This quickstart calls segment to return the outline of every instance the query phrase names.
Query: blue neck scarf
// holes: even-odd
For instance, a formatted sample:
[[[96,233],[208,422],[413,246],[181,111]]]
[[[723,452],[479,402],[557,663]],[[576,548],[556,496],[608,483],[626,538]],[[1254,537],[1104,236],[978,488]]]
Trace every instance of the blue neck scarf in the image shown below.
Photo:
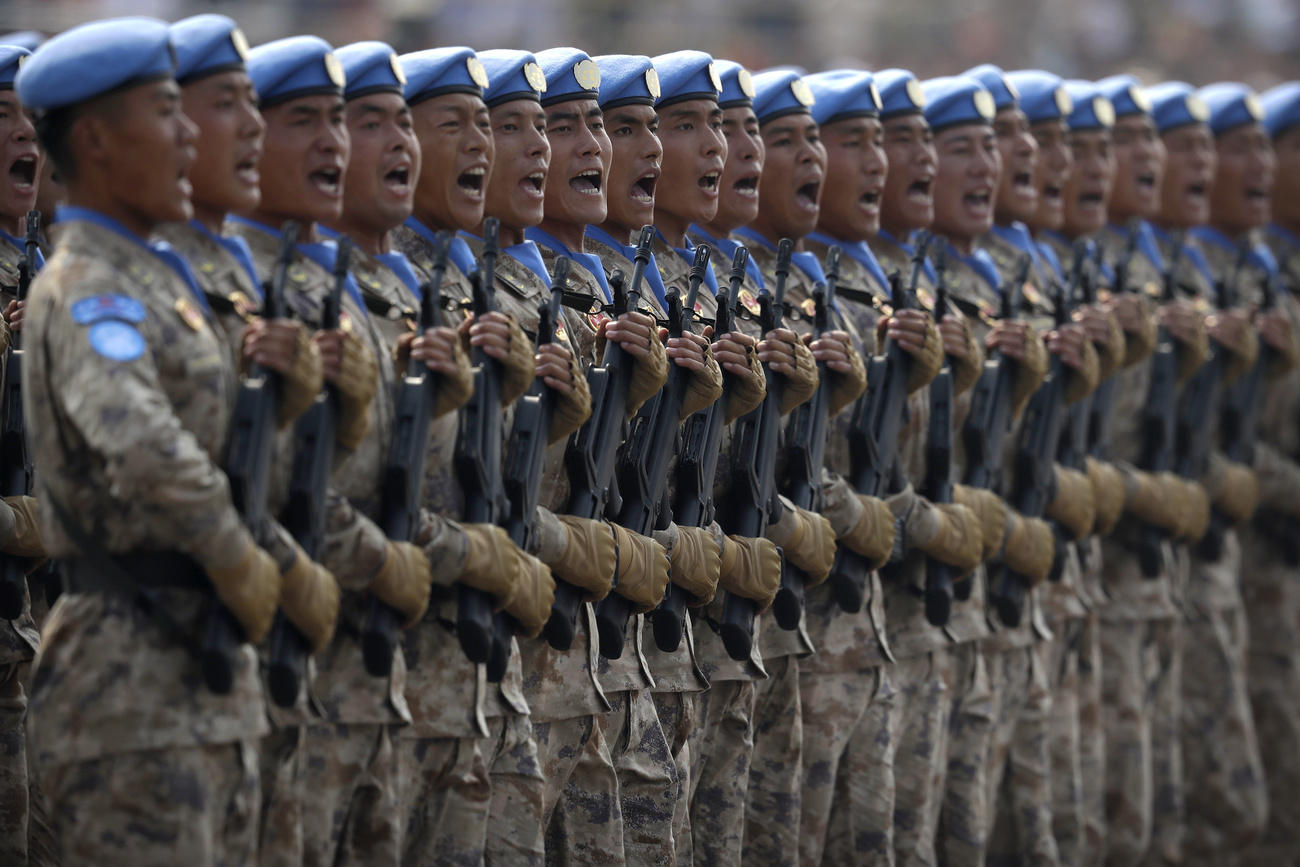
[[[588,225],[586,235],[597,241],[622,252],[629,261],[634,260],[636,253],[636,248],[620,241],[602,228],[594,225]],[[651,287],[661,310],[667,310],[666,290],[655,259],[652,253],[643,278]],[[629,273],[624,276],[630,281],[632,275]]]
[[[238,236],[226,236],[213,233],[197,220],[191,220],[190,225],[204,236],[208,238],[222,247],[239,262],[249,276],[257,301],[262,299],[261,285],[256,270],[250,248],[245,240]]]
[[[571,250],[556,238],[538,227],[534,227],[525,230],[526,237],[532,242],[540,246],[572,259],[588,271],[598,283],[605,303],[612,303],[612,296],[604,270],[603,265],[597,255],[580,251],[576,252]]]
[[[328,240],[320,242],[298,242],[295,246],[298,252],[321,267],[327,272],[332,273],[338,252],[337,244],[333,241]],[[368,316],[368,311],[361,293],[350,271],[345,278],[345,290],[353,300],[363,316]],[[251,219],[239,216],[231,216],[230,219],[274,237],[280,237],[279,231],[267,225]],[[329,229],[324,229],[325,234],[329,234]]]
[[[691,233],[701,243],[705,243],[711,246],[719,253],[727,257],[722,264],[729,270],[737,250],[743,246],[740,242],[730,238],[715,238],[702,228],[692,224]],[[766,285],[761,269],[750,256],[746,261],[746,272],[757,287],[762,288]]]
[[[881,292],[887,298],[890,291],[888,279],[878,261],[865,241],[849,242],[841,241],[819,232],[814,232],[809,238],[829,246],[837,245],[841,247],[843,254],[862,265],[877,283]]]
[[[910,236],[906,239],[897,238],[887,231],[882,229],[877,232],[878,237],[895,244],[909,257],[915,254],[915,246],[911,241]],[[923,272],[932,284],[937,280],[937,274],[931,261],[928,257],[923,263]]]

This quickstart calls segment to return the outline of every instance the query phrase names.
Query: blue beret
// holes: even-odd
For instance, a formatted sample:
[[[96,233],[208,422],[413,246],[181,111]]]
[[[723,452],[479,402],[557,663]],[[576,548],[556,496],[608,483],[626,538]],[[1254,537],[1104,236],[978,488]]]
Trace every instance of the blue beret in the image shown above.
[[[20,99],[29,110],[45,112],[80,103],[127,86],[172,76],[175,65],[168,24],[152,18],[132,17],[98,21],[71,29],[43,43],[18,72],[14,83]]]
[[[249,74],[258,92],[261,107],[265,109],[291,100],[308,96],[331,94],[341,96],[346,81],[341,64],[328,43],[319,37],[304,35],[274,41],[257,47],[250,51],[246,63]]]
[[[912,73],[901,69],[891,68],[875,73],[874,81],[880,95],[882,104],[881,116],[883,120],[906,114],[923,114],[926,102],[926,98],[920,83]]]
[[[1271,137],[1276,137],[1300,123],[1300,82],[1293,81],[1279,85],[1261,95],[1260,100],[1265,112],[1265,125]]]
[[[1209,111],[1192,86],[1183,82],[1165,82],[1146,89],[1144,94],[1151,106],[1151,113],[1158,131],[1162,134],[1177,127],[1207,122],[1209,118]]]
[[[0,45],[7,45],[26,48],[29,52],[33,51],[47,40],[46,35],[39,31],[27,30],[7,33],[0,37]]]
[[[1209,124],[1216,137],[1238,127],[1263,121],[1264,112],[1258,96],[1247,85],[1238,83],[1215,83],[1202,88],[1197,92],[1210,112]]]
[[[871,73],[855,70],[843,69],[812,74],[804,79],[815,100],[812,110],[813,119],[820,125],[861,117],[879,117],[881,102]]]
[[[404,94],[409,105],[449,93],[465,93],[481,97],[488,84],[487,74],[473,49],[466,47],[445,47],[420,51],[403,55],[398,59],[406,78]]]
[[[654,57],[652,61],[659,77],[661,92],[655,104],[657,110],[676,103],[697,99],[719,100],[722,84],[712,57],[703,51],[683,50]]]
[[[1075,131],[1106,129],[1113,127],[1115,119],[1114,107],[1093,82],[1081,80],[1070,80],[1065,82],[1066,91],[1073,102],[1073,108],[1067,120],[1069,129]]]
[[[661,89],[657,71],[649,56],[616,54],[593,57],[601,74],[601,83],[599,101],[602,108],[607,109],[630,104],[653,106],[660,95]]]
[[[14,80],[20,68],[31,54],[29,50],[20,46],[10,45],[0,45],[0,90],[12,90],[14,86]]]
[[[232,19],[220,14],[203,14],[181,20],[171,25],[171,39],[176,55],[175,78],[183,85],[205,76],[233,70],[243,70],[248,52],[248,43],[243,33]]]
[[[1057,120],[1065,120],[1073,110],[1073,101],[1064,86],[1064,81],[1057,75],[1039,70],[1023,70],[1007,73],[1008,83],[1015,87],[1019,94],[1019,104],[1031,124]]]
[[[965,76],[953,76],[930,79],[921,84],[926,99],[925,116],[931,127],[936,133],[944,129],[962,125],[977,124],[989,125],[996,112],[994,97],[978,80]]]
[[[719,101],[720,108],[752,107],[755,91],[752,77],[749,71],[741,64],[728,60],[715,60],[715,67],[722,84],[722,89]]]
[[[788,69],[764,70],[753,77],[755,92],[753,108],[761,125],[785,116],[797,113],[811,114],[810,110],[815,101],[812,91],[799,73]]]
[[[535,57],[546,78],[546,90],[541,101],[546,106],[577,99],[599,99],[601,73],[599,68],[586,52],[575,48],[555,48],[536,53]]]
[[[406,78],[396,53],[389,44],[378,41],[364,41],[339,48],[335,53],[343,69],[346,82],[344,94],[345,99],[350,100],[374,93],[387,92],[403,95]]]
[[[480,52],[478,56],[486,71],[489,83],[484,92],[484,99],[489,108],[520,99],[527,99],[540,102],[541,96],[547,89],[546,77],[531,52],[512,49],[494,49]]]
[[[1151,110],[1150,102],[1144,92],[1140,81],[1132,75],[1115,75],[1096,82],[1098,92],[1111,101],[1116,118],[1121,118],[1136,115],[1149,115]]]
[[[961,74],[967,77],[973,78],[980,82],[993,96],[995,111],[1001,111],[1010,107],[1017,107],[1020,96],[1016,87],[1007,77],[1002,69],[992,64],[982,64]]]

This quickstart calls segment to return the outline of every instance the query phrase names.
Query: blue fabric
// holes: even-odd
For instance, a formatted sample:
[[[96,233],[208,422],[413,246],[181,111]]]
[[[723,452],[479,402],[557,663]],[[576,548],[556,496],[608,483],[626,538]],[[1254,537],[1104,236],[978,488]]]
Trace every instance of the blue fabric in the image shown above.
[[[926,102],[923,90],[915,75],[909,71],[895,68],[879,71],[873,77],[881,99],[881,118],[886,120],[899,115],[923,113]]]
[[[1001,292],[1001,278],[995,263],[988,252],[980,248],[975,248],[970,256],[963,255],[955,249],[950,246],[947,252],[955,259],[967,265],[996,292]]]
[[[0,90],[11,89],[23,58],[30,56],[32,51],[20,46],[6,44],[0,46]]]
[[[1035,241],[1035,245],[1042,259],[1050,268],[1054,276],[1059,278],[1064,277],[1064,269],[1054,248],[1049,244],[1045,242]]]
[[[600,227],[596,226],[587,226],[586,235],[623,253],[628,260],[634,260],[636,253],[636,248],[628,245],[617,239]],[[667,308],[666,289],[653,254],[643,276],[645,282],[649,284],[662,310]],[[626,279],[631,280],[631,272],[624,275]]]
[[[488,80],[481,63],[472,49],[462,46],[430,49],[402,55],[399,60],[407,80],[403,91],[408,104],[413,105],[421,101],[450,93],[466,93],[481,97]]]
[[[25,238],[13,236],[0,228],[0,237],[7,241],[15,248],[21,252],[25,252],[25,248],[26,242]],[[38,271],[45,265],[45,257],[38,246],[35,250],[35,260],[36,270]]]
[[[812,91],[799,73],[788,69],[764,70],[753,77],[754,90],[753,109],[761,125],[790,114],[803,113],[810,114],[815,101]]]
[[[182,83],[207,75],[229,70],[244,68],[247,46],[243,35],[234,21],[225,15],[207,13],[186,18],[171,25],[170,31],[177,62],[175,78]]]
[[[930,79],[921,84],[926,99],[925,116],[931,127],[936,131],[957,126],[973,124],[990,125],[996,112],[994,99],[987,89],[979,80],[965,76],[953,76]]]
[[[449,260],[466,278],[477,270],[477,262],[471,249],[463,238],[458,235],[454,235],[449,246],[448,256]],[[437,233],[426,226],[413,216],[404,221],[404,226],[418,235],[433,247],[437,245]]]
[[[484,90],[483,98],[489,108],[519,99],[540,100],[547,88],[545,76],[531,52],[509,49],[496,49],[478,53],[478,58],[487,73],[488,83]]]
[[[1193,265],[1203,276],[1212,287],[1215,283],[1216,277],[1198,243],[1190,243],[1186,237],[1195,238],[1195,229],[1189,235],[1184,237],[1181,247],[1183,257],[1190,261]],[[1153,233],[1160,241],[1167,244],[1172,243],[1173,238],[1170,234],[1157,227],[1153,227]]]
[[[296,248],[300,253],[320,266],[328,272],[332,273],[338,250],[337,243],[332,240],[314,243],[300,242],[296,244]],[[345,289],[364,316],[369,316],[362,295],[350,271],[345,279]],[[229,219],[278,238],[280,234],[277,230],[260,222],[244,217],[232,215]],[[316,227],[328,235],[331,231],[320,226]]]
[[[67,30],[42,44],[16,74],[14,86],[23,105],[32,111],[47,111],[83,102],[134,82],[172,76],[174,64],[169,27],[164,21],[145,17],[129,17],[96,21]]]
[[[740,64],[729,60],[715,59],[715,68],[722,83],[722,90],[718,100],[721,108],[746,107],[753,107],[754,88],[752,77],[748,70]]]
[[[612,296],[602,262],[596,254],[585,252],[574,252],[553,236],[538,227],[533,227],[525,230],[525,235],[529,240],[558,254],[569,257],[584,267],[587,271],[591,273],[598,283],[606,303],[612,302]]]
[[[877,283],[881,291],[887,295],[890,290],[888,279],[874,254],[865,241],[849,242],[841,241],[819,232],[813,232],[808,239],[827,245],[838,245],[841,249],[843,255],[847,256],[862,265]]]
[[[684,50],[655,56],[652,60],[658,79],[660,92],[656,100],[656,107],[664,107],[674,103],[696,99],[718,100],[722,87],[712,56],[704,52],[692,50]],[[757,111],[757,97],[754,105]]]
[[[405,255],[398,251],[377,254],[375,258],[389,269],[412,293],[417,300],[422,300],[421,284]]]
[[[1263,108],[1259,99],[1251,88],[1244,84],[1231,82],[1223,82],[1209,85],[1200,89],[1198,95],[1209,110],[1209,124],[1216,137],[1238,127],[1262,121],[1265,117]]]
[[[676,254],[685,260],[688,264],[693,265],[697,245],[687,236],[684,247],[678,247],[670,243],[661,233],[657,232],[658,236],[672,247]],[[716,274],[711,267],[704,272],[704,284],[715,297],[718,289]],[[680,287],[684,294],[686,287]]]
[[[1057,75],[1041,70],[1021,70],[1008,73],[1006,77],[1008,84],[1016,89],[1019,95],[1017,102],[1031,124],[1035,124],[1053,120],[1065,120],[1073,109],[1073,102],[1064,87],[1064,80]]]
[[[814,97],[812,112],[814,120],[820,125],[858,117],[878,117],[881,109],[880,97],[871,74],[855,70],[836,70],[809,75],[804,79]]]
[[[1300,123],[1300,81],[1292,81],[1277,86],[1267,91],[1259,97],[1265,116],[1264,123],[1271,137],[1275,138],[1284,132]]]
[[[317,37],[303,35],[278,40],[253,48],[246,59],[248,73],[256,88],[261,106],[265,108],[306,96],[330,94],[342,95],[345,81],[342,69],[329,43]]]
[[[1076,131],[1110,129],[1114,124],[1114,107],[1106,97],[1102,94],[1094,83],[1080,80],[1070,80],[1065,83],[1065,89],[1072,102],[1072,109],[1067,119],[1069,130]]]
[[[713,246],[717,253],[725,256],[724,266],[729,270],[731,264],[738,249],[745,245],[730,238],[716,238],[702,228],[696,225],[692,225],[690,233],[703,242]],[[746,261],[746,272],[760,289],[765,286],[765,280],[761,270],[751,255]]]
[[[1153,225],[1144,220],[1139,220],[1136,225],[1137,235],[1137,248],[1158,273],[1163,273],[1166,266],[1163,255],[1160,251]],[[1106,229],[1122,242],[1127,242],[1128,232],[1127,227],[1110,224]]]
[[[261,300],[261,283],[257,274],[251,251],[243,237],[218,235],[211,232],[197,220],[191,220],[190,226],[221,246],[240,263],[250,278],[255,296],[255,300]]]
[[[1014,85],[1010,83],[1005,72],[1000,68],[992,64],[987,63],[972,68],[961,74],[977,80],[994,96],[995,111],[1018,106],[1019,94]]]
[[[625,105],[638,105],[653,106],[662,92],[657,71],[651,59],[643,55],[612,54],[593,57],[601,73],[601,84],[599,94],[599,103],[604,109]]]
[[[389,44],[378,41],[363,41],[339,48],[335,53],[343,68],[346,80],[344,98],[350,100],[368,93],[387,92],[403,95],[406,75],[402,72],[396,53]]]
[[[546,77],[546,91],[542,98],[542,105],[547,106],[566,101],[580,99],[598,99],[601,78],[599,68],[586,52],[575,48],[555,48],[535,53],[536,60]]]
[[[1162,134],[1172,129],[1190,124],[1207,122],[1209,115],[1208,109],[1190,84],[1182,82],[1165,82],[1146,89],[1146,95],[1151,103],[1152,116],[1158,131]]]
[[[910,238],[906,239],[895,238],[892,234],[882,228],[878,233],[879,237],[898,246],[909,258],[915,255],[916,249]],[[937,280],[937,274],[928,256],[923,264],[923,272],[932,284]]]
[[[1142,90],[1141,83],[1134,75],[1116,75],[1096,81],[1096,85],[1100,93],[1111,101],[1117,117],[1123,117],[1150,113],[1151,105],[1149,100]]]

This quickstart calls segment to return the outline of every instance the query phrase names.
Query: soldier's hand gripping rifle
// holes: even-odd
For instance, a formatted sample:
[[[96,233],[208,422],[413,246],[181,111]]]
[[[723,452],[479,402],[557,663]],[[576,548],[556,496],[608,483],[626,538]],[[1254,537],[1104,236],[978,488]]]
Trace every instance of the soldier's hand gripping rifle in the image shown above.
[[[953,438],[954,406],[953,359],[945,355],[944,365],[929,386],[930,412],[926,446],[926,473],[921,492],[931,503],[953,503]],[[955,591],[954,567],[933,558],[927,558],[924,597],[926,619],[932,625],[943,626],[948,623]],[[936,323],[940,323],[948,311],[946,275],[947,271],[947,249],[941,238],[936,244],[935,262],[936,278],[933,314]]]
[[[819,512],[823,501],[821,479],[829,423],[828,410],[831,396],[833,373],[824,362],[818,362],[819,385],[812,397],[794,410],[787,424],[783,460],[785,471],[782,488],[786,496],[798,507]],[[796,630],[803,611],[806,576],[787,560],[783,565],[781,583],[773,603],[773,612],[779,626],[787,630]],[[813,340],[819,339],[834,328],[835,291],[839,276],[841,248],[833,245],[828,251],[825,268],[826,281],[813,289],[812,297],[815,305]]]
[[[715,517],[713,486],[726,419],[727,387],[731,374],[724,371],[723,396],[708,407],[690,416],[682,427],[682,439],[676,473],[676,489],[672,507],[672,517],[679,526],[703,527],[712,523]],[[682,638],[688,593],[670,582],[666,598],[653,613],[652,621],[656,646],[666,654],[676,651]],[[748,250],[739,245],[733,257],[729,287],[718,293],[714,334],[725,335],[733,331],[737,299],[745,278]]]
[[[617,341],[608,341],[605,347],[602,363],[588,369],[587,379],[592,398],[593,414],[570,439],[565,456],[570,484],[567,512],[582,518],[597,519],[604,517],[610,505],[618,511],[615,471],[617,452],[623,441],[626,422],[626,397],[634,360]],[[584,592],[556,575],[555,601],[544,633],[550,646],[565,651],[572,645]],[[613,296],[613,319],[638,308],[646,268],[650,260],[654,235],[653,226],[644,226],[639,235],[631,278],[626,284],[621,274],[616,273],[610,280]]]
[[[729,534],[752,538],[764,538],[769,521],[779,513],[780,506],[775,483],[775,468],[780,430],[780,410],[783,388],[781,378],[765,366],[766,396],[760,405],[736,421],[730,457],[730,482],[724,510],[719,517],[724,530]],[[753,629],[757,608],[757,602],[728,593],[724,600],[719,634],[730,657],[736,660],[748,659],[753,646]],[[759,297],[761,329],[764,335],[782,326],[782,308],[794,244],[787,238],[779,242],[775,273],[775,284],[771,292],[764,290]]]
[[[429,436],[438,389],[438,378],[423,361],[411,358],[398,386],[392,437],[382,470],[380,485],[379,525],[389,540],[412,542],[418,533]],[[401,635],[402,617],[397,611],[371,594],[361,635],[364,668],[374,677],[387,677],[391,672],[393,658]],[[437,324],[441,285],[446,273],[451,237],[449,233],[440,233],[436,239],[430,280],[421,287],[419,334],[423,335]]]
[[[4,417],[0,427],[0,496],[30,495],[33,482],[33,465],[26,446],[21,374],[23,357],[20,332],[13,332],[7,353],[3,384]],[[12,620],[21,616],[26,596],[26,570],[30,563],[24,558],[0,553],[0,619]],[[17,301],[24,302],[36,271],[40,223],[40,211],[32,210],[26,214],[26,232],[24,254],[19,263]]]
[[[1109,423],[1117,386],[1116,374],[1102,381],[1087,401],[1086,446],[1087,454],[1103,460],[1109,456]],[[1137,251],[1138,228],[1136,224],[1131,226],[1123,249],[1113,268],[1114,275],[1112,293],[1117,296],[1130,292],[1130,277],[1131,263]],[[1091,277],[1085,284],[1084,304],[1093,305],[1097,302],[1097,287],[1102,278],[1102,248],[1100,243],[1097,247],[1097,259],[1091,272]]]
[[[898,458],[899,438],[906,410],[907,384],[913,358],[902,348],[891,341],[868,364],[868,388],[854,406],[848,434],[851,464],[849,482],[858,493],[879,497],[886,495]],[[864,602],[871,564],[866,558],[846,546],[837,547],[836,557],[828,580],[835,600],[843,612],[854,613],[860,611]],[[911,262],[911,273],[905,290],[897,273],[890,274],[891,302],[895,310],[916,308],[916,290],[926,262],[932,236],[927,233],[917,239]]]
[[[673,363],[664,387],[638,411],[618,462],[617,476],[621,505],[615,520],[620,525],[647,537],[657,529],[665,529],[672,518],[667,501],[670,464],[677,450],[680,432],[680,412],[692,372]],[[697,246],[690,272],[687,295],[684,302],[678,289],[672,288],[666,295],[669,338],[693,333],[693,315],[701,284],[708,270],[711,247],[702,244]],[[618,659],[622,653],[631,612],[630,602],[615,590],[595,606],[601,654],[610,659]]]
[[[536,514],[554,405],[554,391],[541,380],[535,378],[528,392],[516,402],[513,427],[506,445],[503,480],[508,506],[502,525],[516,546],[525,552],[531,547],[535,533]],[[540,347],[554,342],[571,265],[569,257],[556,257],[552,279],[552,291],[548,302],[539,306],[536,346]],[[503,611],[497,613],[491,655],[487,665],[487,680],[494,683],[502,681],[509,659],[509,640],[516,630],[514,619]]]

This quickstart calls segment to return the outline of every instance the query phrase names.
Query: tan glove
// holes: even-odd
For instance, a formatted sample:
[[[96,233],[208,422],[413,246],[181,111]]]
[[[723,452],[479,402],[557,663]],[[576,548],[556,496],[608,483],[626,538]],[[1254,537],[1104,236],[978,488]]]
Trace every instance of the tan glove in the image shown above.
[[[1172,533],[1177,532],[1183,521],[1178,503],[1171,501],[1171,497],[1182,491],[1180,481],[1173,473],[1160,473],[1154,474],[1143,471],[1131,471],[1124,474],[1126,510],[1142,522]]]
[[[558,521],[564,530],[565,542],[561,554],[552,560],[539,551],[539,556],[565,581],[586,591],[589,601],[597,601],[605,597],[611,589],[617,566],[617,557],[614,533],[607,522],[560,514]]]
[[[1233,383],[1256,363],[1259,355],[1260,343],[1257,334],[1248,320],[1244,326],[1236,331],[1237,339],[1230,344],[1221,343],[1216,340],[1217,351],[1227,351],[1223,380],[1225,385]]]
[[[766,396],[766,379],[764,370],[756,352],[751,349],[746,355],[749,368],[749,375],[745,376],[736,375],[728,382],[725,397],[725,419],[728,424],[758,407]]]
[[[295,344],[293,365],[290,371],[280,375],[279,405],[277,415],[277,427],[283,429],[300,417],[312,404],[323,388],[323,368],[319,349],[301,322],[292,322],[295,332]],[[247,364],[247,359],[241,355],[241,374]]]
[[[1197,324],[1196,336],[1189,342],[1176,341],[1176,348],[1178,364],[1178,384],[1182,386],[1204,364],[1209,357],[1209,341],[1203,320]]]
[[[614,533],[618,555],[616,591],[633,603],[633,613],[640,614],[653,610],[663,600],[670,575],[670,563],[667,553],[659,543],[648,537],[642,536],[616,524],[610,524]]]
[[[1110,313],[1105,313],[1108,336],[1105,340],[1094,344],[1097,351],[1099,363],[1099,380],[1103,381],[1110,378],[1126,360],[1127,349],[1125,336],[1115,316]]]
[[[955,485],[953,493],[953,501],[968,508],[976,515],[979,524],[982,544],[982,559],[987,561],[996,556],[1002,549],[1007,528],[1006,506],[999,496],[988,490],[961,485]]]
[[[832,418],[858,399],[867,388],[867,374],[865,364],[860,353],[856,351],[849,351],[850,371],[842,373],[831,370],[828,374],[831,378],[831,388],[828,404],[828,415]]]
[[[670,552],[670,581],[691,594],[693,606],[705,605],[713,599],[719,579],[721,552],[712,532],[705,528],[673,525],[665,531],[657,531],[653,537]]]
[[[909,395],[932,382],[944,364],[943,340],[936,325],[931,320],[927,320],[924,341],[920,352],[911,356],[911,362],[905,389]]]
[[[336,383],[338,394],[338,415],[336,427],[336,441],[349,450],[355,450],[365,438],[370,422],[370,407],[379,386],[379,376],[378,365],[373,353],[356,334],[347,333],[342,343],[342,354],[340,370]]]
[[[1254,470],[1250,467],[1215,455],[1211,460],[1203,485],[1214,507],[1236,527],[1251,519],[1259,503],[1259,483]]]
[[[699,371],[692,371],[687,380],[686,388],[679,414],[679,420],[684,420],[696,412],[706,408],[722,396],[722,371],[713,356],[711,349],[705,349],[706,368]]]
[[[503,407],[512,406],[516,400],[528,391],[535,377],[536,365],[533,343],[524,332],[513,315],[506,314],[509,324],[508,353],[506,358],[501,360],[502,374],[501,403]],[[469,335],[465,332],[463,339],[467,349]]]
[[[1048,369],[1049,353],[1041,340],[1030,339],[1025,342],[1024,357],[1017,362],[1012,391],[1011,404],[1013,418],[1019,417],[1027,404],[1029,399],[1042,383]]]
[[[632,357],[632,366],[629,378],[626,411],[628,418],[634,416],[644,403],[660,391],[666,383],[670,364],[664,344],[659,339],[651,339],[648,356],[641,358]]]
[[[916,521],[909,521],[909,531],[912,536],[913,547],[920,549],[929,556],[955,568],[963,575],[973,570],[980,564],[983,551],[983,533],[979,519],[971,509],[958,503],[936,504],[923,500],[918,500],[915,507],[922,512]]]
[[[1300,342],[1289,319],[1283,315],[1282,320],[1285,324],[1286,330],[1286,338],[1280,347],[1272,341],[1268,341],[1264,344],[1273,350],[1273,354],[1265,374],[1269,380],[1277,380],[1296,368],[1300,363]]]
[[[833,566],[836,551],[834,530],[830,522],[821,514],[797,507],[791,508],[787,503],[780,521],[768,527],[767,537],[783,549],[786,559],[808,577],[807,587],[815,587],[826,580]]]
[[[793,343],[795,359],[795,370],[791,373],[782,375],[783,388],[780,413],[783,417],[811,398],[818,388],[819,382],[819,374],[816,361],[810,348],[800,341]]]
[[[465,585],[493,596],[499,603],[510,598],[520,577],[522,562],[517,555],[519,551],[502,527],[486,524],[463,524],[462,529],[466,538],[466,552],[461,574],[455,579]]]
[[[1141,314],[1138,321],[1139,327],[1132,330],[1123,330],[1124,344],[1123,367],[1131,367],[1149,358],[1155,350],[1158,338],[1158,325],[1152,306],[1146,298],[1140,298],[1139,302]]]
[[[1090,341],[1084,344],[1082,362],[1080,368],[1066,367],[1067,372],[1065,392],[1065,403],[1072,404],[1092,393],[1096,388],[1100,380],[1100,366],[1097,350]]]
[[[588,383],[578,366],[576,356],[571,353],[569,361],[572,388],[569,393],[558,393],[554,395],[552,417],[548,432],[548,444],[554,444],[580,428],[590,416],[592,411],[592,399]]]
[[[404,628],[409,628],[422,618],[427,608],[432,580],[432,569],[429,559],[422,548],[407,542],[388,541],[385,561],[367,589],[374,596],[400,613],[403,618]]]
[[[1096,516],[1093,488],[1088,476],[1081,471],[1055,465],[1056,495],[1046,508],[1046,516],[1060,524],[1071,540],[1077,541],[1089,536],[1092,532]]]
[[[877,569],[887,561],[892,551],[895,539],[894,517],[887,503],[877,498],[856,493],[840,478],[823,486],[824,500],[821,514],[830,522],[838,542],[869,560],[871,570]]]
[[[473,392],[473,371],[465,345],[462,341],[458,340],[452,344],[453,361],[456,371],[452,375],[440,372],[432,375],[437,376],[437,392],[433,414],[437,418],[461,408],[467,403]],[[412,333],[399,338],[393,349],[395,369],[399,383],[407,374],[409,364],[412,341],[416,335]]]
[[[967,348],[965,357],[954,357],[952,365],[954,397],[964,394],[977,382],[983,370],[984,354],[978,342],[971,331],[968,319],[963,316],[962,321]]]
[[[307,640],[313,653],[317,653],[328,645],[333,638],[339,610],[340,590],[335,577],[324,567],[311,558],[294,542],[296,557],[288,569],[282,573],[279,605],[288,619]]]
[[[719,585],[729,593],[757,602],[761,611],[765,610],[772,604],[780,587],[782,568],[780,553],[775,543],[768,539],[730,536],[724,538],[720,561]]]
[[[1009,531],[1003,555],[1004,564],[1014,572],[1028,579],[1031,586],[1035,586],[1047,578],[1050,573],[1054,558],[1054,541],[1051,528],[1045,521],[1012,513],[1008,515]]]
[[[1174,477],[1180,491],[1176,495],[1182,505],[1180,509],[1180,525],[1174,532],[1175,536],[1191,544],[1199,542],[1208,528],[1210,517],[1210,507],[1209,498],[1205,490],[1199,483]]]
[[[0,535],[3,540],[0,549],[12,556],[28,558],[43,558],[47,556],[40,530],[38,518],[38,501],[33,497],[25,495],[15,495],[4,498],[4,503],[8,506],[11,513],[12,523],[4,521],[6,531]]]
[[[1125,491],[1123,479],[1120,473],[1112,464],[1090,458],[1086,458],[1087,476],[1092,487],[1095,512],[1094,532],[1098,535],[1108,535],[1113,529],[1124,509],[1125,503]]]
[[[517,561],[517,577],[506,597],[500,600],[501,607],[517,621],[526,637],[535,638],[540,634],[551,614],[556,585],[549,568],[538,559],[516,548],[513,553]]]
[[[223,605],[243,627],[248,641],[254,644],[260,643],[268,633],[281,596],[281,575],[277,562],[245,533],[240,548],[230,564],[219,567],[205,566],[205,571]]]

